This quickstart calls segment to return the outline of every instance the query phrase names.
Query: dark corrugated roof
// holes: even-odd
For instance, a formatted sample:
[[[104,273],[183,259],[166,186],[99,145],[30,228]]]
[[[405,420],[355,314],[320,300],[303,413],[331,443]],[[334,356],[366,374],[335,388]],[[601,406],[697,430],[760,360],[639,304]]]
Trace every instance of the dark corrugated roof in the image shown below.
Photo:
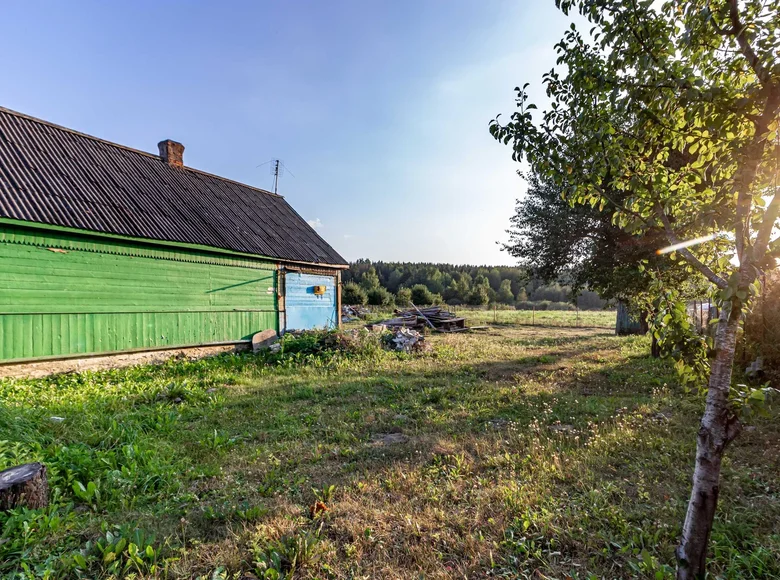
[[[340,265],[347,263],[281,196],[190,168],[175,168],[153,155],[102,140],[0,107],[0,217],[140,238],[197,244],[291,261]]]

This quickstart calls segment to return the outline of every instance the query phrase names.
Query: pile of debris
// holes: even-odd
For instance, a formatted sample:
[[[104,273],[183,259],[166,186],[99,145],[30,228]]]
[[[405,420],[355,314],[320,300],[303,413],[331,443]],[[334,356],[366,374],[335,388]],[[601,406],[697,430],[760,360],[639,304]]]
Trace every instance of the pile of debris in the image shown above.
[[[359,319],[363,319],[367,318],[370,314],[370,310],[362,306],[351,306],[343,305],[342,308],[342,322],[345,323],[354,321]]]
[[[412,305],[414,309],[402,311],[398,310],[394,311],[396,317],[381,322],[381,324],[391,329],[396,328],[408,328],[420,330],[426,327],[443,332],[455,332],[469,330],[465,325],[465,318],[459,317],[453,313],[436,306],[421,308]]]
[[[398,327],[400,328],[390,329],[393,335],[390,342],[394,350],[407,353],[418,352],[424,352],[431,350],[431,346],[426,342],[422,333],[412,329],[404,327]]]

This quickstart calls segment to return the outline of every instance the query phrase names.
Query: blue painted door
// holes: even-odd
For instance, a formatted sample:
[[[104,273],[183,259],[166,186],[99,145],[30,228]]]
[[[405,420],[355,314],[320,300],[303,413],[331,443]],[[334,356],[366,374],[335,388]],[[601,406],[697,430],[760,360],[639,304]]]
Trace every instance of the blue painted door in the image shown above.
[[[338,322],[337,312],[336,280],[334,276],[288,272],[285,275],[285,292],[286,330],[307,330],[312,329],[335,328]],[[315,294],[316,286],[325,286],[324,294]]]

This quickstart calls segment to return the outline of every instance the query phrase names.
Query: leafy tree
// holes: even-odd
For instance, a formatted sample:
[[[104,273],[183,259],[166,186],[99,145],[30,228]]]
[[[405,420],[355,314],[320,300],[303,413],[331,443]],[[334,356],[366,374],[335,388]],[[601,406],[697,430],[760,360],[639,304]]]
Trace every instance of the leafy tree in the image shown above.
[[[457,294],[457,297],[464,301],[471,289],[472,281],[472,276],[467,272],[461,272],[455,282],[455,286]]]
[[[360,259],[351,263],[349,269],[343,274],[343,282],[354,282],[359,283],[363,275],[372,265],[371,261],[366,259]]]
[[[492,268],[487,275],[487,278],[490,286],[496,293],[499,289],[502,281],[502,277],[500,271],[496,268]]]
[[[668,256],[688,271],[702,274],[716,289],[721,313],[717,323],[714,360],[706,360],[704,345],[685,342],[685,317],[676,290],[660,283],[654,287],[659,314],[665,322],[655,329],[662,337],[695,347],[680,351],[684,379],[695,379],[706,373],[706,404],[699,431],[692,490],[677,555],[677,578],[704,578],[708,543],[717,502],[723,452],[741,431],[739,407],[730,396],[736,340],[742,314],[757,291],[756,277],[780,249],[772,237],[780,209],[780,194],[773,186],[780,103],[780,17],[776,3],[753,0],[693,0],[659,3],[616,0],[555,0],[565,14],[576,8],[593,26],[590,36],[583,36],[573,24],[556,48],[563,71],[552,70],[543,77],[551,104],[536,124],[525,88],[518,89],[518,109],[507,124],[491,123],[493,137],[513,146],[515,160],[527,160],[534,171],[556,182],[570,202],[610,209],[616,224],[632,235],[662,229],[669,244],[678,248]],[[681,241],[702,238],[702,244],[682,248]],[[612,191],[627,192],[623,200],[613,198]],[[744,396],[760,398],[764,392],[753,391]]]
[[[402,271],[398,268],[394,268],[390,273],[387,279],[386,285],[387,289],[393,292],[397,292],[401,285],[404,276]]]
[[[486,275],[484,274],[479,274],[474,278],[473,285],[474,286],[482,286],[489,287],[489,283]]]
[[[441,294],[449,304],[460,304],[466,302],[474,284],[474,278],[480,276],[479,281],[483,284],[490,284],[490,277],[500,276],[499,291],[504,281],[510,281],[513,296],[527,283],[530,291],[544,285],[540,280],[529,279],[526,268],[499,266],[489,268],[466,265],[417,263],[400,263],[372,262],[368,260],[359,260],[352,263],[343,276],[344,283],[354,282],[364,287],[366,291],[381,287],[395,294],[402,287],[410,287],[416,284],[424,284],[433,294],[438,294],[438,289],[442,288]],[[489,286],[488,290],[489,302],[498,300],[498,291]],[[563,291],[568,292],[568,286],[563,286]]]
[[[546,283],[554,282],[564,277],[571,280],[573,294],[578,294],[586,288],[596,289],[602,298],[631,302],[647,289],[652,279],[636,267],[639,262],[645,259],[651,269],[668,268],[667,257],[657,255],[656,250],[665,245],[665,239],[659,227],[636,236],[612,223],[612,211],[587,204],[572,204],[562,194],[564,189],[548,177],[532,172],[529,176],[529,186],[525,196],[517,202],[515,215],[511,218],[510,241],[502,248],[521,261],[535,278]],[[569,298],[562,296],[538,295],[538,287],[534,292],[534,299],[541,300],[565,301]],[[611,192],[615,197],[621,199],[627,195],[620,192]],[[676,268],[684,275],[684,268]]]
[[[490,300],[489,289],[489,285],[475,285],[467,297],[467,304],[475,306],[483,306],[488,304]]]
[[[395,300],[394,295],[386,289],[382,287],[377,287],[367,292],[367,296],[368,304],[379,306],[389,306],[393,304]]]
[[[417,305],[429,305],[434,303],[434,294],[423,284],[416,284],[411,289],[411,302]]]
[[[354,282],[348,282],[342,285],[342,302],[346,305],[366,305],[368,298],[364,289]]]
[[[460,302],[461,300],[461,296],[458,290],[458,286],[456,281],[452,281],[445,289],[442,294],[445,301],[449,301],[454,300]]]
[[[511,280],[502,280],[499,289],[497,293],[497,300],[502,303],[507,304],[512,304],[514,301],[514,296],[511,289]]]
[[[380,283],[375,267],[371,267],[366,271],[364,272],[361,278],[360,282],[360,286],[367,292],[378,289],[380,287]]]
[[[603,307],[604,302],[598,294],[592,291],[586,291],[581,292],[576,299],[577,306],[581,309],[598,309]]]
[[[536,301],[539,300],[545,300],[553,302],[565,302],[569,300],[570,296],[569,292],[563,288],[557,282],[555,283],[549,284],[539,287],[533,292],[532,299]]]
[[[528,297],[525,288],[520,288],[516,295],[516,301],[519,302],[524,302],[528,301]]]
[[[412,290],[408,288],[402,287],[397,292],[395,301],[397,306],[402,307],[408,307],[412,300]]]

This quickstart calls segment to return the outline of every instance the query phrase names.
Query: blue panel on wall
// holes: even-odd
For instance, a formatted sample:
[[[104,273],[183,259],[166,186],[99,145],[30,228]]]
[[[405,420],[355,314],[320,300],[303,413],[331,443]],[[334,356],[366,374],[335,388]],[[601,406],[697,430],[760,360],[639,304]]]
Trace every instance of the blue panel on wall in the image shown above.
[[[307,330],[312,329],[335,328],[338,322],[337,313],[336,278],[332,276],[286,272],[285,277],[286,330]],[[325,293],[321,295],[315,294],[315,286],[325,286]]]

